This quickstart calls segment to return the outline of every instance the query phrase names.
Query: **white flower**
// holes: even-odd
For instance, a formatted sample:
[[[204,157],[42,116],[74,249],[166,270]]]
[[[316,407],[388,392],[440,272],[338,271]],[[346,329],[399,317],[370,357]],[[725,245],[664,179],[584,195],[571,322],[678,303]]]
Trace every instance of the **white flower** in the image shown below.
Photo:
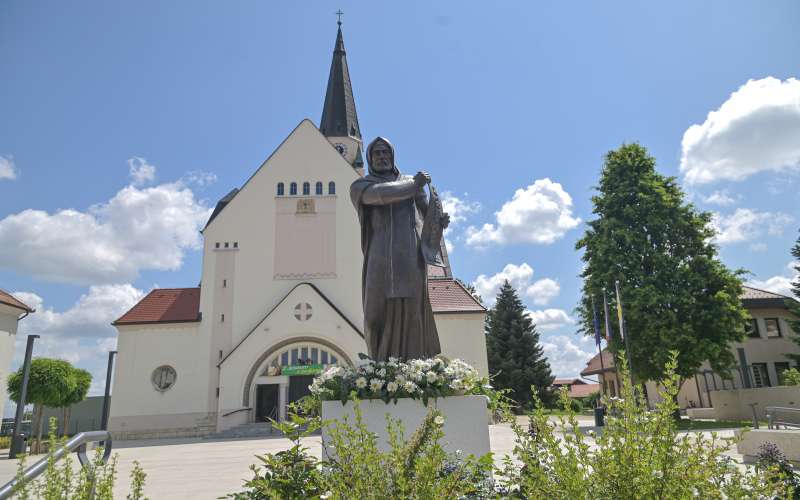
[[[389,382],[386,387],[386,388],[389,393],[393,393],[397,391],[398,387],[398,384],[394,382]]]
[[[451,388],[457,391],[463,389],[463,382],[459,379],[454,379],[450,384]]]
[[[443,416],[439,415],[437,415],[434,419],[434,423],[439,426],[443,425],[445,420]]]
[[[404,390],[409,393],[414,393],[417,389],[417,385],[410,381],[407,381],[404,385]]]
[[[332,497],[332,492],[330,491],[328,491],[322,495],[320,495],[320,499],[324,500]]]
[[[428,371],[425,376],[428,383],[433,383],[437,381],[438,377],[436,373],[432,371]]]
[[[374,369],[372,365],[371,364],[367,364],[362,366],[362,370],[367,374],[372,374],[374,371]]]
[[[383,385],[383,381],[379,379],[374,378],[370,380],[370,388],[373,392],[377,392],[381,389]]]
[[[360,377],[356,379],[355,384],[357,388],[362,389],[366,387],[367,385],[367,379],[364,377]]]
[[[377,376],[381,377],[385,377],[386,375],[386,370],[383,368],[382,368],[376,372]]]
[[[398,385],[402,385],[406,382],[406,378],[402,375],[397,375],[395,379],[395,381]]]

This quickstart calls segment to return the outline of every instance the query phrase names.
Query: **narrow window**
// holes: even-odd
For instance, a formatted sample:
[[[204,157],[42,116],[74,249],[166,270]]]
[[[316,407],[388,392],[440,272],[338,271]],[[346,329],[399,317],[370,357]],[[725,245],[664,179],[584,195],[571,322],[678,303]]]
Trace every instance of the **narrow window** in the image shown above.
[[[229,248],[229,242],[225,242],[224,245],[225,248]]]
[[[765,320],[766,332],[768,338],[774,338],[781,337],[781,334],[779,320],[778,318],[769,318]]]
[[[221,322],[224,322],[225,320],[225,316],[224,314],[225,313],[221,314]]]
[[[219,398],[219,393],[220,391],[218,386],[216,389],[216,397]]]
[[[220,248],[220,242],[216,242],[215,245],[216,248]]]
[[[288,350],[287,352],[283,352],[281,356],[281,364],[284,366],[288,366],[289,364],[289,355]]]
[[[315,194],[318,195],[323,195],[323,186],[322,182],[317,181],[315,185]]]
[[[310,183],[308,182],[304,182],[303,185],[303,195],[310,195]]]
[[[227,280],[225,279],[223,279],[222,287],[225,288],[227,287]]]
[[[321,350],[321,355],[320,360],[321,364],[328,364],[328,352],[323,350],[322,352]]]
[[[220,360],[223,356],[223,351],[221,350],[219,350],[219,358]]]
[[[234,242],[233,244],[233,248],[238,248],[238,242]]]
[[[277,184],[277,195],[279,196],[283,196],[284,194],[284,184],[285,183],[281,182]]]
[[[753,363],[752,366],[753,380],[755,388],[763,387],[767,387],[771,386],[767,370],[767,363]]]
[[[335,183],[336,182],[330,181],[328,185],[328,194],[330,195],[334,195],[336,194]]]
[[[760,335],[757,320],[754,318],[748,321],[747,328],[747,333],[749,337],[754,338],[760,338]]]
[[[297,195],[297,184],[294,182],[293,181],[290,185],[290,195]]]

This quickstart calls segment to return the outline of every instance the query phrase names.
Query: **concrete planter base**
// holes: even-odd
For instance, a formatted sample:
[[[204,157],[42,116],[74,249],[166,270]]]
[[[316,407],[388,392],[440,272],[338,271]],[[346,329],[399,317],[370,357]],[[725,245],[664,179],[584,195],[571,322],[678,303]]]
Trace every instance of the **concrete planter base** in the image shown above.
[[[440,442],[446,451],[452,453],[460,450],[464,456],[472,454],[478,457],[488,453],[490,449],[488,422],[487,399],[483,396],[453,396],[429,401],[427,406],[438,409],[445,418],[443,430],[445,435]],[[368,430],[377,435],[380,449],[386,452],[389,448],[386,415],[401,422],[404,430],[404,436],[407,440],[421,424],[428,412],[428,408],[420,401],[408,398],[398,399],[396,406],[393,402],[387,404],[380,400],[366,400],[359,402],[363,421]],[[344,405],[338,401],[322,401],[322,420],[335,420],[342,421],[346,415],[349,426],[355,425],[354,402],[348,402]],[[330,441],[328,429],[323,429],[322,436],[324,456],[332,454],[326,444]]]
[[[760,446],[767,442],[775,444],[786,457],[790,461],[796,466],[800,465],[800,431],[793,429],[789,430],[783,429],[779,430],[775,429],[756,429],[744,431],[737,428],[734,435],[741,440],[737,444],[737,451],[742,454],[745,463],[752,463],[757,461]]]

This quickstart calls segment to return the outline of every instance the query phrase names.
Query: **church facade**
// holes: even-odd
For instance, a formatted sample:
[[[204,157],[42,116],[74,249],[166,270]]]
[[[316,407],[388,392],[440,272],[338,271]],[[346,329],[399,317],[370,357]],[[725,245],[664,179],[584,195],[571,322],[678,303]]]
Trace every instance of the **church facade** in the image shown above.
[[[320,127],[305,118],[241,187],[230,192],[218,202],[203,232],[202,280],[199,288],[155,289],[113,323],[118,331],[118,350],[109,427],[117,439],[208,435],[244,424],[285,417],[287,404],[307,394],[312,377],[328,365],[356,365],[365,349],[361,289],[363,259],[359,223],[349,195],[349,185],[365,172],[363,146],[340,27],[337,34]],[[467,360],[483,374],[488,373],[483,326],[486,310],[453,278],[444,247],[445,268],[429,268],[428,290],[444,356]]]

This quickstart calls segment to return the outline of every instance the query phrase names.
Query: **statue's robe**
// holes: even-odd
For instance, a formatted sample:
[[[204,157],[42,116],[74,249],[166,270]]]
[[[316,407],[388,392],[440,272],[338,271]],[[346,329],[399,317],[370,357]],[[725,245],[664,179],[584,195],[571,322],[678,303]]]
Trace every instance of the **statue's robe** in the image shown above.
[[[400,175],[397,170],[385,175],[375,175],[370,168],[370,174],[357,180],[351,185],[350,194],[361,224],[361,241],[364,258],[362,280],[362,293],[364,313],[364,329],[369,355],[374,360],[385,360],[392,357],[407,359],[429,358],[442,352],[428,294],[426,265],[421,249],[419,229],[428,206],[424,190],[417,187],[412,178]]]

